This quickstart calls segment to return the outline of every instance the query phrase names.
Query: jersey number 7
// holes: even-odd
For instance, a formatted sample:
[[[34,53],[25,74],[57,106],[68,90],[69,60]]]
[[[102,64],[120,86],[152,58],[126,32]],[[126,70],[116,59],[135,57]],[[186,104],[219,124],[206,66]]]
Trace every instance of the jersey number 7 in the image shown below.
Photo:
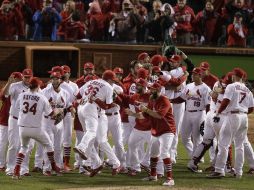
[[[246,97],[246,93],[242,93],[241,91],[240,96],[241,94],[241,98],[239,102],[241,104],[245,98]]]

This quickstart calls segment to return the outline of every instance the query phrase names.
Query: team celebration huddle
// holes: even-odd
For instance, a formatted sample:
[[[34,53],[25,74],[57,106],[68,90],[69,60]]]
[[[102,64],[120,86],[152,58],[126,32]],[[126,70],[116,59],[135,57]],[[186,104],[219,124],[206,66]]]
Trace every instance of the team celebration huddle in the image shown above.
[[[0,110],[0,170],[15,179],[19,179],[23,176],[30,176],[29,164],[31,153],[35,147],[35,156],[33,172],[41,172],[44,176],[63,175],[74,170],[86,176],[94,177],[103,171],[105,166],[112,169],[112,177],[119,174],[131,177],[143,172],[147,172],[147,177],[140,180],[149,181],[156,181],[160,178],[164,179],[163,186],[175,186],[173,171],[174,166],[181,155],[177,152],[178,142],[182,143],[190,159],[186,164],[186,171],[201,173],[199,166],[204,160],[204,155],[208,151],[211,162],[211,167],[205,169],[208,178],[223,178],[226,174],[240,179],[243,174],[244,159],[248,161],[248,174],[254,174],[254,155],[252,146],[247,137],[248,125],[248,114],[253,113],[254,103],[253,95],[246,85],[247,75],[243,69],[235,68],[219,78],[210,73],[210,64],[202,61],[197,68],[185,54],[180,49],[178,53],[166,57],[161,55],[149,55],[145,52],[138,55],[129,65],[130,71],[124,71],[119,67],[104,71],[102,76],[96,75],[96,69],[93,63],[87,62],[83,64],[83,75],[74,82],[70,81],[71,69],[68,65],[55,66],[48,72],[49,80],[44,84],[38,77],[34,76],[32,69],[25,69],[21,72],[13,72],[10,76],[7,83],[1,90],[0,96],[2,103]],[[72,150],[75,154],[74,166],[69,162]],[[72,145],[73,130],[75,134],[75,145]],[[233,158],[233,146],[235,151],[234,165]]]

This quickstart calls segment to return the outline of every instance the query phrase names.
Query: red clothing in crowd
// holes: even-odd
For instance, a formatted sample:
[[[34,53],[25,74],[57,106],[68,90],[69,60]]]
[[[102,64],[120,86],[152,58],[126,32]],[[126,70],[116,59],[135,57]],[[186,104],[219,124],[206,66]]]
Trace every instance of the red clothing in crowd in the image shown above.
[[[139,106],[142,104],[146,105],[147,104],[149,103],[150,95],[149,93],[141,94],[136,93],[131,96],[125,95],[122,96],[124,102],[126,102],[126,104],[131,104],[135,106],[135,112],[138,113],[140,112]],[[136,117],[136,123],[134,128],[141,131],[146,131],[151,130],[151,122],[150,120],[146,118],[142,119],[137,119]]]
[[[208,86],[212,89],[213,89],[215,83],[219,80],[218,77],[214,76],[216,75],[210,74],[206,76],[203,77],[205,78],[202,78],[202,81]]]
[[[192,8],[186,5],[185,6],[183,9],[180,9],[178,5],[174,7],[175,15],[175,19],[177,23],[176,29],[177,31],[177,33],[181,33],[192,32],[193,28],[192,25],[193,20],[194,22],[195,16],[194,12]]]
[[[219,14],[216,12],[209,12],[205,10],[201,11],[197,14],[195,22],[196,27],[195,28],[197,32],[199,35],[203,35],[205,38],[205,42],[209,43],[212,42],[217,43],[218,35],[219,33],[220,35],[220,31],[218,31],[219,27],[217,27],[219,22]]]
[[[158,99],[154,100],[150,100],[149,105],[148,103],[148,108],[158,113],[162,118],[160,119],[155,118],[148,115],[149,114],[144,114],[146,118],[147,116],[151,121],[151,128],[152,126],[151,132],[153,136],[161,136],[162,134],[169,133],[174,133],[175,135],[176,129],[175,124],[172,107],[171,108],[171,104],[168,98],[164,96],[160,96]]]
[[[6,98],[1,92],[0,97],[0,125],[7,126],[8,126],[9,110],[11,105],[10,98]]]
[[[64,31],[65,40],[79,40],[85,38],[85,25],[81,22],[79,21],[75,22],[70,21],[65,24],[65,33]]]
[[[244,37],[240,36],[239,34],[239,30],[235,28],[234,24],[230,24],[227,29],[228,38],[227,45],[227,46],[231,46],[246,47],[246,36],[248,32],[248,30],[246,26],[242,25],[242,29],[243,31]]]

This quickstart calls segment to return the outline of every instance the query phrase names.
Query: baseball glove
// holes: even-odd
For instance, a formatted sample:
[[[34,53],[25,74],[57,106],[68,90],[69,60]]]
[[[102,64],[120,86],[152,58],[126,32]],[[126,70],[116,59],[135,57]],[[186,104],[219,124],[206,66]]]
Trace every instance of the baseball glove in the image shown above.
[[[64,109],[63,112],[58,113],[57,115],[52,118],[55,120],[54,125],[56,125],[60,123],[64,118],[67,112],[67,109]]]

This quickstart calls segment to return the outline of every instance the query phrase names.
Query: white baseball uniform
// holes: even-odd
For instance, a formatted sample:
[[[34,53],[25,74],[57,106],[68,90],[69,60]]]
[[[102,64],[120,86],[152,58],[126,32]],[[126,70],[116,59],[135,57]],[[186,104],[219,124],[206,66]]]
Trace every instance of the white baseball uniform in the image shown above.
[[[20,94],[18,99],[16,103],[16,106],[19,110],[18,125],[20,128],[21,147],[20,151],[23,155],[27,153],[30,138],[34,139],[40,143],[45,147],[47,152],[52,152],[53,150],[53,144],[45,130],[42,129],[41,125],[42,123],[37,121],[42,121],[43,116],[51,114],[53,110],[52,109],[46,97],[41,94],[42,93],[28,91]]]
[[[218,94],[218,96],[216,102],[212,101],[211,102],[210,106],[210,110],[207,114],[205,119],[204,128],[204,134],[202,143],[199,144],[196,149],[193,153],[193,157],[190,161],[188,165],[189,167],[193,167],[193,166],[198,164],[199,163],[201,158],[203,157],[205,153],[212,145],[216,147],[216,145],[213,145],[213,141],[215,137],[217,143],[217,138],[219,137],[219,133],[223,122],[225,120],[225,116],[226,116],[224,112],[222,112],[220,121],[218,123],[214,123],[213,120],[215,113],[219,108],[223,99],[224,94]],[[214,90],[220,86],[222,85],[217,81],[214,86],[213,89]],[[215,163],[215,160],[212,160],[214,166]]]
[[[44,116],[42,124],[43,129],[48,133],[50,138],[54,145],[55,155],[55,159],[57,166],[61,166],[63,162],[62,161],[61,151],[63,135],[63,121],[62,121],[56,125],[53,123],[56,121],[50,118],[52,117]],[[63,89],[61,87],[59,92],[56,92],[53,87],[52,84],[48,84],[50,85],[46,88],[42,90],[42,94],[47,98],[50,104],[53,109],[58,108],[66,109],[72,105],[69,97],[69,93]],[[46,154],[44,154],[44,165],[43,169],[45,173],[45,171],[50,171],[51,169],[50,163],[48,159]]]
[[[228,105],[225,110],[225,112],[227,115],[221,129],[219,136],[218,147],[219,151],[217,155],[215,167],[215,172],[222,173],[220,174],[225,174],[224,170],[228,154],[228,149],[233,140],[234,141],[235,147],[235,162],[234,166],[235,168],[235,172],[237,176],[242,176],[242,169],[244,162],[244,142],[246,138],[247,134],[248,124],[248,118],[247,114],[250,107],[254,107],[253,95],[249,89],[241,82],[236,82],[229,84],[226,88],[225,93],[223,98],[230,100]]]
[[[10,97],[11,103],[9,119],[8,124],[8,140],[9,142],[7,154],[7,167],[6,172],[7,174],[12,173],[14,172],[14,168],[16,163],[16,155],[20,146],[19,132],[19,128],[17,123],[18,121],[18,110],[15,106],[18,97],[22,92],[26,92],[29,88],[25,85],[23,81],[22,81],[11,84],[9,89],[8,94]],[[29,173],[29,166],[28,168],[29,162],[29,156],[26,155],[25,159],[22,165],[21,166],[21,175],[25,173]]]
[[[172,143],[171,150],[171,160],[174,164],[176,161],[177,152],[178,138],[179,133],[181,130],[181,128],[184,114],[185,104],[184,102],[180,104],[172,104],[173,109],[173,113],[176,125],[176,132]],[[184,83],[179,86],[178,89],[172,90],[166,90],[165,95],[170,99],[176,98],[180,96],[186,85],[185,81]],[[182,67],[177,67],[179,68],[174,69],[169,72],[169,76],[170,75],[175,78],[178,78],[184,75],[184,73]]]
[[[101,108],[94,102],[90,103],[88,99],[91,95],[99,99],[107,104],[113,103],[113,87],[107,82],[102,79],[93,80],[88,82],[80,88],[80,93],[85,102],[87,101],[83,107],[82,105],[82,111],[84,115],[86,130],[86,132],[77,148],[81,149],[85,154],[88,157],[92,158],[94,161],[94,168],[98,168],[101,164],[101,161],[95,149],[94,145],[95,139],[99,142],[101,150],[106,153],[109,159],[115,160],[114,164],[120,166],[120,162],[113,153],[113,151],[110,146],[107,140],[107,118],[105,114],[105,110],[101,110]],[[103,133],[106,128],[106,135]],[[99,119],[101,121],[99,124]]]
[[[182,141],[187,151],[190,158],[192,158],[192,155],[196,148],[202,141],[202,137],[200,134],[200,127],[201,123],[205,120],[206,112],[206,106],[210,104],[211,98],[209,94],[211,90],[208,86],[204,83],[197,85],[196,86],[194,82],[187,85],[181,95],[181,98],[185,100],[186,102],[186,107],[184,115],[182,127],[181,132]]]
[[[123,142],[122,133],[122,129],[121,118],[119,110],[120,110],[120,106],[118,105],[114,107],[107,110],[106,109],[106,114],[108,118],[108,130],[112,135],[112,137],[114,145],[115,153],[117,157],[121,163],[121,164],[124,168],[126,166],[125,153]],[[116,84],[113,84],[113,88],[119,95],[119,93],[123,93],[123,88]]]

